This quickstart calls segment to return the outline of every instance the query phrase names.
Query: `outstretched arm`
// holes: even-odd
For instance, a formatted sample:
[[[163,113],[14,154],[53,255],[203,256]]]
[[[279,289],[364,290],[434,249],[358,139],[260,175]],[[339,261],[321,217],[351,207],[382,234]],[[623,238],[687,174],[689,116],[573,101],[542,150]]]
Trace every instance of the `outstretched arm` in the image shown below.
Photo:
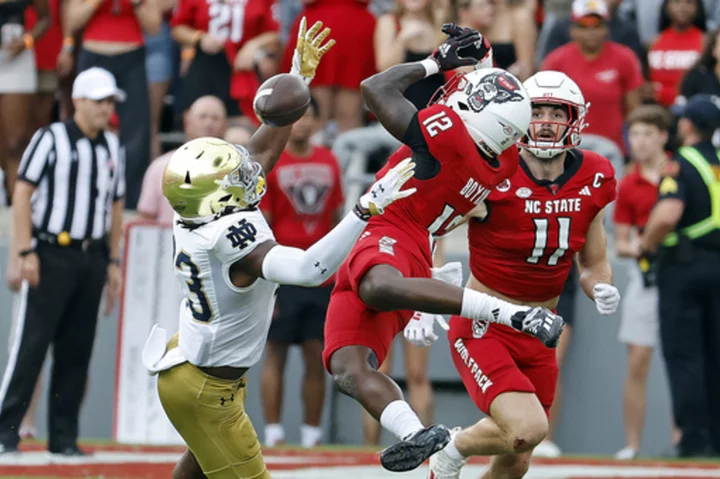
[[[358,288],[359,297],[369,306],[380,311],[413,310],[436,314],[447,314],[458,315],[471,319],[482,319],[512,326],[512,315],[529,310],[527,306],[515,305],[478,291],[467,288],[462,288],[436,279],[404,277],[398,270],[389,265],[380,264],[370,268],[361,281]]]
[[[363,302],[371,308],[380,311],[396,311],[401,310],[420,311],[433,314],[448,314],[457,315],[474,320],[484,320],[505,325],[536,337],[548,347],[556,347],[564,323],[560,317],[543,308],[532,308],[507,302],[482,292],[467,288],[462,288],[434,279],[404,277],[395,267],[385,264],[379,264],[372,267],[365,273],[358,286],[358,293]]]
[[[299,76],[308,84],[312,81],[321,58],[335,44],[335,40],[331,39],[321,45],[332,31],[328,28],[322,29],[322,22],[318,21],[307,31],[305,17],[303,17],[300,24],[295,52],[294,53],[291,74]],[[260,164],[265,173],[269,173],[274,167],[283,151],[288,140],[292,125],[281,127],[273,127],[263,124],[251,137],[248,148],[253,160]]]
[[[420,62],[407,63],[396,65],[361,82],[361,94],[368,108],[373,112],[385,129],[397,139],[403,142],[406,130],[417,110],[403,95],[404,91],[413,83],[431,75],[451,70],[463,66],[475,65],[480,58],[464,57],[459,56],[459,50],[467,49],[466,53],[479,56],[481,48],[468,49],[468,47],[484,46],[483,37],[477,32],[469,29],[458,32],[453,24],[443,26],[443,31],[451,36],[428,58]],[[482,55],[488,54],[486,50]]]
[[[343,220],[325,236],[306,250],[278,245],[274,242],[267,242],[259,246],[242,260],[234,264],[231,270],[231,275],[234,285],[241,286],[259,277],[281,284],[287,284],[303,286],[318,286],[334,274],[350,252],[356,241],[365,228],[370,217],[382,213],[385,207],[397,200],[414,194],[415,189],[401,190],[402,186],[413,176],[415,164],[407,159],[398,164],[373,185],[367,193],[361,197],[353,211],[347,214]]]

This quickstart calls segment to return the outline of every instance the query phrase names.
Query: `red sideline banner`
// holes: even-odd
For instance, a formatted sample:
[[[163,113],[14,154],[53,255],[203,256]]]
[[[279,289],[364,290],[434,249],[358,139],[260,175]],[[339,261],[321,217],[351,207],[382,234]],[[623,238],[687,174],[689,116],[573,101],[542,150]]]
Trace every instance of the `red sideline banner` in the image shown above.
[[[124,241],[123,288],[119,314],[113,437],[118,443],[139,444],[183,444],[182,439],[169,422],[160,403],[157,392],[157,377],[151,377],[142,364],[141,355],[144,344],[153,324],[157,323],[168,331],[168,338],[177,331],[179,306],[181,301],[180,285],[174,275],[172,264],[172,228],[144,223],[131,223],[126,228]]]

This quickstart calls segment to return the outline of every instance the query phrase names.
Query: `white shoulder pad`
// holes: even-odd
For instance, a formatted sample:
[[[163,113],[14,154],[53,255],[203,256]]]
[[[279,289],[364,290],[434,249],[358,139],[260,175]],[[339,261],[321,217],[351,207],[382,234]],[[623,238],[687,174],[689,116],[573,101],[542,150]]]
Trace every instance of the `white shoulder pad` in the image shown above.
[[[211,242],[211,247],[214,253],[223,264],[233,264],[252,252],[258,245],[275,238],[270,228],[260,210],[243,211],[222,217],[213,222],[214,230]]]

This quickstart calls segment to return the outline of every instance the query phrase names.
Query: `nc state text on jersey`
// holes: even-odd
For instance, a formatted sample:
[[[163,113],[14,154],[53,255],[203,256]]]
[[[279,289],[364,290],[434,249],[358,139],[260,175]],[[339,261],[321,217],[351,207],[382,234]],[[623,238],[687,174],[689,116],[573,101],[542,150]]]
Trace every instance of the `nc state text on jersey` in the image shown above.
[[[549,200],[544,201],[536,200],[525,200],[525,214],[547,214],[570,213],[580,212],[581,210],[582,198],[565,198],[561,199]]]

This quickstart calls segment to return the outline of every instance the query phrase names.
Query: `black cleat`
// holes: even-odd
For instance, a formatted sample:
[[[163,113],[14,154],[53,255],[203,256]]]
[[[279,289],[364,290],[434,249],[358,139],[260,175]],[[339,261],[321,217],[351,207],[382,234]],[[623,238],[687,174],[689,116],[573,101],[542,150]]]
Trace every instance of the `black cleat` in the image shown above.
[[[451,438],[450,430],[441,425],[432,425],[419,431],[410,437],[391,446],[382,451],[381,460],[382,467],[387,470],[395,472],[403,472],[413,470],[420,466],[424,461],[437,452],[441,450],[450,442]]]
[[[514,314],[511,319],[512,325],[517,330],[531,335],[539,339],[547,348],[556,348],[565,324],[563,318],[545,308],[536,307],[528,310]]]
[[[58,451],[50,451],[51,455],[52,454],[68,457],[83,457],[91,455],[75,446],[71,446]]]

